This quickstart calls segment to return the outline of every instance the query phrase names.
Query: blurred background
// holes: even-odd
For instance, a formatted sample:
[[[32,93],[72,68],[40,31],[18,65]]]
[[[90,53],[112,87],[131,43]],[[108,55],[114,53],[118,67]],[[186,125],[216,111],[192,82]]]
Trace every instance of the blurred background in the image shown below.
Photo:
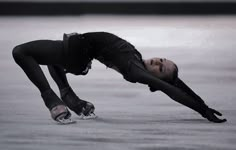
[[[236,0],[230,0],[0,0],[0,112],[0,150],[7,150],[73,150],[77,149],[86,150],[160,150],[235,150],[236,134],[236,95],[236,67],[235,52],[236,42]],[[79,76],[67,75],[70,84],[79,97],[95,104],[96,114],[100,117],[95,120],[79,120],[73,112],[72,118],[77,120],[77,124],[66,126],[60,126],[51,120],[49,113],[44,105],[38,90],[29,80],[20,67],[16,65],[12,57],[12,49],[19,44],[34,40],[43,39],[62,40],[63,33],[105,31],[114,33],[132,43],[142,53],[143,58],[162,57],[173,60],[179,66],[179,77],[184,81],[198,94],[204,99],[207,104],[223,113],[228,120],[226,124],[216,124],[210,123],[195,112],[173,101],[167,96],[160,92],[150,93],[148,87],[140,84],[132,84],[125,81],[120,74],[106,67],[94,59],[89,75]],[[46,66],[41,66],[55,92],[59,94],[58,89],[49,74]]]

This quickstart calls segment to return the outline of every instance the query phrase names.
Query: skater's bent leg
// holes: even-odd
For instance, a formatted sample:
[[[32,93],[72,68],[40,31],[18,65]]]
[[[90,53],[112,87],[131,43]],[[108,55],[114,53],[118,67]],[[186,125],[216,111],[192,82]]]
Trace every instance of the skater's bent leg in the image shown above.
[[[61,98],[68,108],[69,108],[73,111],[78,115],[81,116],[79,117],[85,116],[85,118],[90,116],[91,118],[96,117],[94,114],[94,112],[95,108],[93,104],[87,101],[80,99],[73,90],[70,86],[66,77],[66,75],[63,68],[59,66],[55,65],[49,65],[48,68],[51,75],[54,80],[58,86],[60,91]]]
[[[25,54],[21,52],[21,48],[19,47],[15,47],[13,51],[13,56],[16,62],[23,70],[31,81],[37,86],[41,93],[50,89],[50,87],[47,80],[42,71],[42,70],[39,65],[33,57],[31,56],[23,55]]]
[[[46,95],[50,95],[49,97],[53,97],[54,99],[53,100],[49,100],[49,98],[45,98],[44,100],[46,105],[49,109],[55,105],[57,105],[54,103],[61,103],[60,99],[59,99],[51,89],[49,84],[42,70],[39,65],[42,64],[58,64],[62,63],[61,58],[62,60],[63,52],[63,47],[62,42],[58,41],[42,40],[38,40],[40,41],[35,41],[27,43],[17,46],[13,49],[13,55],[14,59],[18,65],[22,68],[30,80],[37,86],[40,91],[42,95],[42,97],[46,97]]]
[[[64,70],[61,66],[55,65],[48,65],[48,69],[50,73],[50,74],[56,83],[58,87],[60,90],[65,88],[69,87],[69,84]]]

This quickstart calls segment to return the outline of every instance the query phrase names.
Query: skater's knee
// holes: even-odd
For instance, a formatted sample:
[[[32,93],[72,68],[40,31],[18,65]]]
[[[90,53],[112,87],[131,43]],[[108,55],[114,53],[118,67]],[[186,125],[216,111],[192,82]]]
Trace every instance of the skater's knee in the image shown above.
[[[19,45],[15,47],[14,48],[12,52],[12,55],[15,61],[17,62],[22,59],[23,59],[25,55],[25,51],[23,46]]]

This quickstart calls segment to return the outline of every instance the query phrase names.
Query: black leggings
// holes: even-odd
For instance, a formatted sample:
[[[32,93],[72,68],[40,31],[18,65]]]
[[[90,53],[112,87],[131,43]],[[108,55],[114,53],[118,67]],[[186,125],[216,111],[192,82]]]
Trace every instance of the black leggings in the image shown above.
[[[44,93],[47,91],[52,91],[48,82],[42,70],[39,65],[48,65],[48,70],[49,68],[50,73],[56,82],[58,86],[62,88],[62,85],[67,85],[68,87],[68,83],[67,80],[65,76],[61,77],[53,74],[57,74],[57,71],[61,71],[60,67],[64,65],[65,63],[64,54],[63,43],[62,41],[42,40],[38,40],[19,45],[14,48],[12,53],[15,61],[24,71],[28,77],[40,91],[42,95]],[[55,105],[61,103],[59,97],[58,97],[53,93],[55,92],[51,92],[53,96],[51,96],[53,100],[44,100],[47,107],[50,108]],[[61,79],[55,80],[55,78],[59,78]],[[62,82],[64,83],[59,83]]]
[[[30,80],[37,86],[41,93],[42,93],[50,89],[49,83],[48,82],[39,65],[62,65],[64,64],[63,53],[63,43],[64,42],[60,41],[42,40],[39,40],[30,42],[20,45],[16,46],[13,50],[13,56],[16,62],[24,71]]]

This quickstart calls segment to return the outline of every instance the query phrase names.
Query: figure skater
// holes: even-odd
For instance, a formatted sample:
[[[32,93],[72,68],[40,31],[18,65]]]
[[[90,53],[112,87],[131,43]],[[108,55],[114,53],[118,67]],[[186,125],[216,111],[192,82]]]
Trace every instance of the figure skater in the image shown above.
[[[124,79],[130,82],[144,84],[149,86],[151,93],[160,90],[174,100],[188,107],[197,112],[205,118],[212,122],[219,123],[225,122],[227,119],[220,119],[217,115],[222,117],[221,113],[207,106],[204,101],[185,84],[178,76],[178,69],[175,63],[165,58],[159,58],[143,59],[141,54],[136,49],[134,46],[125,40],[111,33],[103,32],[89,32],[82,34],[74,33],[68,34],[64,34],[63,40],[38,40],[29,42],[16,46],[13,50],[13,56],[15,61],[23,70],[35,86],[39,89],[42,98],[47,108],[49,109],[52,119],[60,123],[65,124],[73,123],[69,109],[73,111],[82,118],[96,117],[94,113],[95,108],[93,104],[78,97],[69,84],[67,80],[66,74],[71,73],[75,75],[86,75],[91,67],[91,63],[93,59],[96,59],[108,67],[117,71],[123,75]],[[52,90],[40,66],[41,65],[47,65],[49,70],[50,74],[58,86],[60,93],[60,97]]]

